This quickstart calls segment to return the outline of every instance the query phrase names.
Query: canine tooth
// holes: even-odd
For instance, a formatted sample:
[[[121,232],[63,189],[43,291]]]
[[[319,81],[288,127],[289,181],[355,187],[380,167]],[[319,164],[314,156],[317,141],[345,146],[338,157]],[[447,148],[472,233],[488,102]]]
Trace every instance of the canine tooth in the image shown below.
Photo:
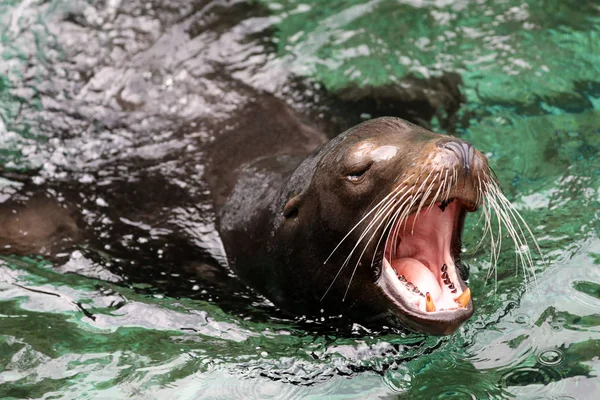
[[[447,270],[447,264],[443,264],[442,268],[441,266],[441,271],[445,273]]]
[[[431,312],[436,311],[435,303],[434,302],[429,292],[427,292],[426,295],[426,310],[427,312]]]
[[[469,288],[467,287],[465,291],[459,296],[455,299],[455,303],[456,302],[462,307],[466,307],[469,301],[471,296],[471,292]]]

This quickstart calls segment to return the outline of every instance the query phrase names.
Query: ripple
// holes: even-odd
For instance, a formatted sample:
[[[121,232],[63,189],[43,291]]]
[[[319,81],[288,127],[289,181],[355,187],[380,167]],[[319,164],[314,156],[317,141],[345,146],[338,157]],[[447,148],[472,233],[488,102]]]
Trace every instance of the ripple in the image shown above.
[[[280,399],[296,399],[301,398],[299,393],[300,389],[292,385],[288,385],[266,379],[245,379],[230,375],[223,371],[206,373],[188,376],[178,382],[180,386],[190,388],[186,391],[180,391],[173,397],[173,389],[165,388],[158,389],[156,398],[170,398],[178,400],[201,398],[208,398],[218,400],[223,399],[267,399],[271,400]]]
[[[521,368],[516,368],[504,374],[501,380],[502,384],[506,387],[515,386],[523,386],[535,384],[542,384],[546,385],[560,378],[560,375],[551,369],[531,367],[519,367]]]
[[[410,389],[412,385],[412,377],[410,371],[405,367],[401,367],[395,370],[389,370],[384,374],[383,379],[384,383],[392,390],[395,392],[404,392]]]
[[[268,399],[287,399],[298,398],[297,389],[290,385],[286,385],[276,382],[268,380],[249,380],[241,379],[236,381],[236,383],[231,386],[231,396],[225,396],[222,398],[230,398],[241,399],[245,398]]]
[[[563,330],[563,324],[557,322],[553,322],[549,324],[552,330],[556,332]]]
[[[538,361],[542,364],[548,366],[552,366],[560,364],[564,358],[564,354],[560,350],[556,349],[549,349],[541,352],[537,357]]]
[[[599,304],[600,296],[600,285],[596,283],[588,281],[582,280],[572,282],[572,286],[575,291],[573,293],[572,300],[579,304],[586,310],[596,310]]]
[[[437,360],[436,365],[437,368],[441,370],[446,370],[454,367],[455,364],[453,363],[452,358],[454,357],[448,357],[443,359]],[[455,354],[454,354],[451,354],[457,357],[459,356]]]
[[[543,365],[539,367],[535,366],[525,366],[512,369],[504,374],[500,380],[501,386],[503,387],[518,398],[533,396],[538,399],[547,398],[553,393],[562,392],[563,377],[559,371],[551,366]],[[546,355],[551,359],[551,355]]]
[[[524,314],[516,314],[514,318],[514,322],[520,325],[529,326],[531,325],[531,319],[528,315]]]
[[[471,399],[476,400],[478,399],[477,395],[464,388],[457,388],[455,389],[447,389],[435,395],[432,399],[437,399],[452,400],[450,399],[462,400]]]
[[[533,356],[536,350],[532,343],[532,337],[520,330],[485,341],[472,346],[469,352],[471,354],[468,358],[471,362],[476,363],[477,367],[486,369],[491,368],[503,368],[518,367],[526,360]]]
[[[587,281],[573,281],[573,287],[578,291],[586,294],[599,300],[600,300],[600,285],[596,283]]]

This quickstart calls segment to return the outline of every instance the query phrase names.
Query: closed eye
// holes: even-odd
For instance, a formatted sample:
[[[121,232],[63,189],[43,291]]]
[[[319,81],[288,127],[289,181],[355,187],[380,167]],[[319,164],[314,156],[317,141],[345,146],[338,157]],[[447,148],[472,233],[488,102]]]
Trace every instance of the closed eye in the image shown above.
[[[362,180],[367,172],[370,168],[372,164],[373,163],[368,163],[370,164],[363,165],[352,170],[346,175],[346,179],[347,179],[352,182],[358,182]]]

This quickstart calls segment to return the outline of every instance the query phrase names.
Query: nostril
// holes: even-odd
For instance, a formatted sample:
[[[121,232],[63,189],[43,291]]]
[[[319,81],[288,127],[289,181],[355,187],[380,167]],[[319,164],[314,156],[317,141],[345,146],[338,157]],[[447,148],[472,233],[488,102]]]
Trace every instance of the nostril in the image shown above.
[[[463,172],[467,175],[470,171],[474,156],[474,150],[473,146],[469,143],[465,141],[457,139],[451,138],[453,139],[442,139],[437,142],[435,146],[449,150],[455,153],[458,158],[462,161]]]

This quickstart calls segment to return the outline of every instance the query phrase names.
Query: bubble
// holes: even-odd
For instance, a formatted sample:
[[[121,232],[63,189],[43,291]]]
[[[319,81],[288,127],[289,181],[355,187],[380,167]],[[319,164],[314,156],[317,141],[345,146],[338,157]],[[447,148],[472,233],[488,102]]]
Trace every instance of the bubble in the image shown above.
[[[560,324],[558,323],[554,322],[550,324],[551,329],[556,332],[561,331],[563,328],[562,324]]]
[[[538,360],[542,365],[552,366],[560,364],[562,362],[564,355],[560,350],[556,349],[549,349],[542,352],[538,355]]]
[[[519,314],[515,316],[514,321],[516,323],[522,325],[529,325],[530,321],[530,317],[525,314]]]

